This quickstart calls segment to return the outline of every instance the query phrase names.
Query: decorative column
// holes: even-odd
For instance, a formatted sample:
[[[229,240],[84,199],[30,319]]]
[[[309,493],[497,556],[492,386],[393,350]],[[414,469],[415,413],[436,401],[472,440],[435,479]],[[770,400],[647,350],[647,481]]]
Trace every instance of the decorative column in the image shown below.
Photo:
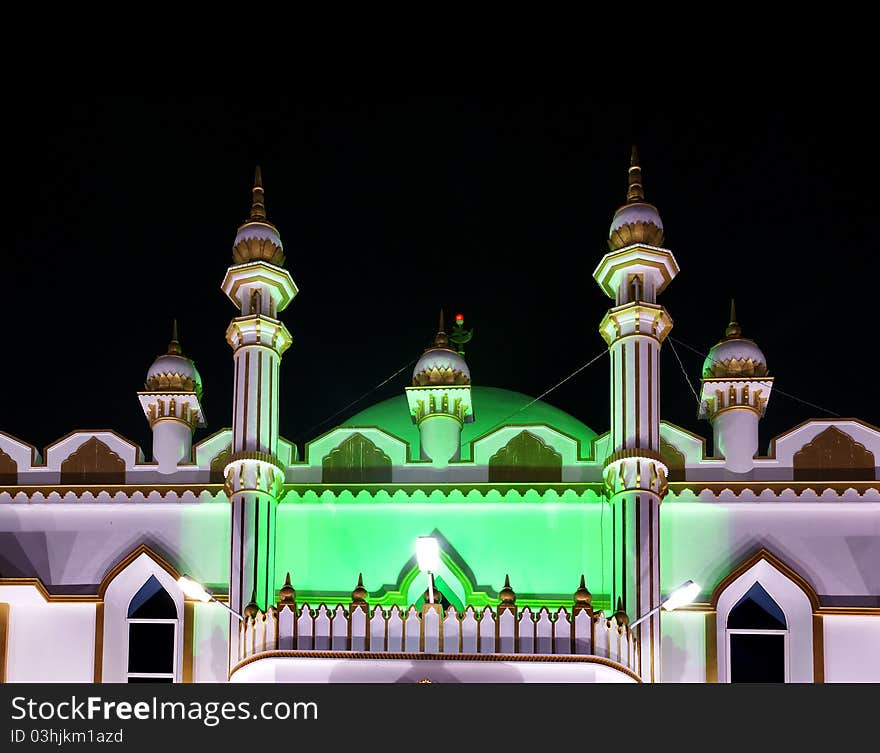
[[[665,493],[667,469],[659,452],[659,359],[661,344],[672,328],[672,319],[655,299],[679,271],[672,253],[663,248],[663,226],[655,206],[645,203],[637,154],[633,147],[626,204],[615,213],[609,236],[609,250],[594,272],[594,278],[616,305],[609,310],[598,327],[609,348],[611,367],[611,446],[603,474],[613,513],[613,572],[612,603],[635,619],[660,604],[659,516],[661,499]],[[640,655],[640,673],[644,682],[660,681],[660,613],[636,627]]]
[[[249,602],[264,610],[275,601],[275,529],[276,507],[282,491],[285,469],[276,457],[279,408],[279,372],[281,357],[291,343],[291,336],[284,324],[276,318],[298,292],[289,273],[282,267],[285,258],[278,230],[266,219],[260,171],[257,167],[250,218],[238,230],[233,249],[233,265],[228,270],[222,285],[223,290],[240,311],[227,328],[226,338],[233,350],[235,364],[232,450],[225,468],[225,490],[231,506],[231,544],[229,602],[231,608],[241,613]],[[235,662],[238,628],[235,618],[230,617],[230,662]]]
[[[742,330],[736,319],[735,304],[731,301],[730,322],[725,331],[725,338],[711,348],[703,367],[699,416],[711,422],[714,440],[714,455],[725,459],[727,469],[735,473],[746,473],[752,470],[759,440],[759,421],[763,417],[773,385],[773,378],[769,377],[765,357],[755,342],[742,336]]]

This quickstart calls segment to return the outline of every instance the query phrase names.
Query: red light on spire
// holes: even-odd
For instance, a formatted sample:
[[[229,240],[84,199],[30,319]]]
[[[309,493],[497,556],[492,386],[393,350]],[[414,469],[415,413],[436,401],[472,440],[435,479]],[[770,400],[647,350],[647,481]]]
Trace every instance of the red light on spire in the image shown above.
[[[460,326],[464,324],[464,319],[463,314],[459,313],[455,315],[455,323]]]

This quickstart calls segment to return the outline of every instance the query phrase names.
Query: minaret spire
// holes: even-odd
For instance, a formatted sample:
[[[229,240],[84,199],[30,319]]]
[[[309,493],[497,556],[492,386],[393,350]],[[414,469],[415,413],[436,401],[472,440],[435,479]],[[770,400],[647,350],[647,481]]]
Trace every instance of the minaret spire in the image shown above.
[[[726,338],[730,339],[740,337],[742,333],[740,325],[738,324],[736,316],[735,303],[733,297],[731,300],[730,316],[730,320],[725,332]]]
[[[644,201],[645,199],[642,183],[641,169],[636,145],[632,145],[630,165],[628,172],[628,181],[629,185],[627,193],[627,204],[639,203]]]
[[[172,338],[168,347],[168,354],[179,355],[184,355],[178,339],[178,326],[176,318],[173,321],[173,325]]]
[[[438,331],[435,337],[435,346],[448,347],[449,339],[445,331],[444,312],[441,307],[439,315]]]
[[[250,216],[250,220],[265,220],[267,216],[264,203],[264,193],[262,183],[261,169],[258,164],[255,170],[254,185],[252,191],[252,206]]]

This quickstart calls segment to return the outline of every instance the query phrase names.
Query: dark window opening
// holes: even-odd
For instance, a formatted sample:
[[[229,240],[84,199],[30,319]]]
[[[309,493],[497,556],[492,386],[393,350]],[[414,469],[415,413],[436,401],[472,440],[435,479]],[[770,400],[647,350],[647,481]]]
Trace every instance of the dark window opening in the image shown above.
[[[777,683],[785,682],[785,640],[787,625],[784,612],[757,581],[729,612],[727,623],[729,643],[730,682]]]
[[[154,576],[150,577],[131,600],[128,610],[128,683],[156,682],[173,682],[177,624],[177,609],[173,599]]]

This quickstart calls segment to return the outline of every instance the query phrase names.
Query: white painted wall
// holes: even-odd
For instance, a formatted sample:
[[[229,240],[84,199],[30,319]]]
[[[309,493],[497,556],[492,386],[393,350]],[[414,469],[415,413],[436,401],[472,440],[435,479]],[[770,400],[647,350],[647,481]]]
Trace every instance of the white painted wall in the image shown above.
[[[808,581],[820,596],[878,596],[880,589],[880,504],[860,502],[814,502],[780,501],[755,503],[735,502],[690,503],[684,502],[664,502],[661,506],[661,537],[662,589],[664,593],[687,579],[691,579],[702,585],[704,598],[733,569],[762,547],[773,553]]]
[[[663,683],[701,683],[706,681],[706,612],[685,612],[663,612],[661,618],[661,677]]]
[[[9,632],[7,638],[6,682],[92,682],[94,675],[95,603],[47,603],[34,587],[26,586],[0,586],[0,601],[9,603]]]
[[[880,616],[869,616],[851,615],[827,616],[823,617],[825,644],[825,682],[863,682],[880,683]]]
[[[32,565],[29,575],[38,575],[51,591],[53,585],[73,584],[86,587],[98,585],[113,566],[141,544],[145,544],[170,561],[174,567],[207,584],[221,584],[223,592],[228,579],[229,557],[229,508],[226,502],[178,503],[147,502],[135,504],[87,504],[83,503],[9,504],[0,505],[0,536],[15,536],[20,552],[15,553],[7,547],[2,556],[10,559],[28,557]]]
[[[204,682],[227,682],[229,613],[219,605],[212,603],[196,603],[194,607],[193,662],[193,681],[197,683]]]
[[[612,667],[590,662],[508,662],[452,660],[446,661],[391,659],[358,659],[274,658],[270,657],[253,662],[238,670],[231,678],[231,682],[360,683],[380,682],[397,683],[415,683],[427,677],[433,682],[564,683],[620,682],[627,683],[635,682],[630,676]]]

